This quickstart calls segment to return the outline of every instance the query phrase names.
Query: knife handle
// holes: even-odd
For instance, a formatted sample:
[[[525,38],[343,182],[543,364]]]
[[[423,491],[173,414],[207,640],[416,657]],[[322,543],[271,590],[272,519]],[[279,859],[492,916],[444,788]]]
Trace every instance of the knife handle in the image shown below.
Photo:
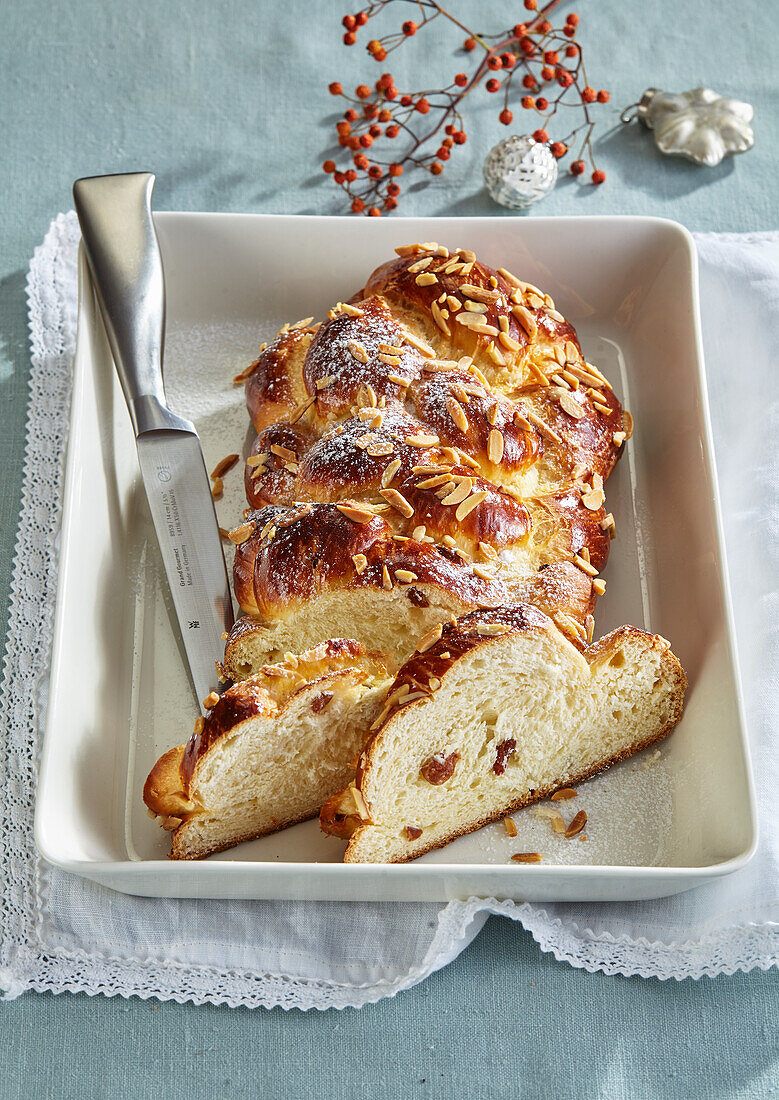
[[[151,198],[155,177],[148,172],[81,178],[74,183],[73,194],[82,233],[83,244],[98,303],[136,437],[147,431],[160,429],[194,431],[193,425],[167,409],[162,371],[165,313],[165,292],[163,266],[151,211]]]

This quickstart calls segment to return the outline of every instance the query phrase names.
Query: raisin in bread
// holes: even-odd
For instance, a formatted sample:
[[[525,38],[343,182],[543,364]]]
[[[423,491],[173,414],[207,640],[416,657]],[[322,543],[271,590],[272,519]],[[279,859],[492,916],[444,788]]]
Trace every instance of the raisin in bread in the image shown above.
[[[358,765],[355,781],[325,803],[319,820],[324,831],[349,839],[345,862],[399,862],[410,860],[565,787],[579,782],[665,737],[680,718],[687,679],[665,639],[625,626],[589,646],[573,643],[548,616],[529,605],[470,613],[455,623],[437,628],[398,673]]]

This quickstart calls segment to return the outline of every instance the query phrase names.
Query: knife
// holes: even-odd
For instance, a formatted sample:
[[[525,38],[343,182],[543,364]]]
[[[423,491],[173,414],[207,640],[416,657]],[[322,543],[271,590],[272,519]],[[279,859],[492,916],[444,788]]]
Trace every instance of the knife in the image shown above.
[[[134,430],[141,473],[197,697],[200,704],[219,683],[215,663],[223,652],[222,634],[233,625],[233,610],[225,561],[209,481],[195,426],[167,408],[162,372],[165,302],[163,266],[151,211],[151,198],[155,176],[145,172],[78,179],[73,190],[86,258],[112,354]]]

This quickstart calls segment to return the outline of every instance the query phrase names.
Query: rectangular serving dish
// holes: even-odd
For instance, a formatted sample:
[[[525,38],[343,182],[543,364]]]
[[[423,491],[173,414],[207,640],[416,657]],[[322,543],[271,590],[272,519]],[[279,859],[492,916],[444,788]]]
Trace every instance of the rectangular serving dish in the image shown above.
[[[146,815],[141,799],[142,782],[157,756],[187,737],[198,711],[188,680],[140,480],[130,426],[83,261],[51,683],[36,815],[36,838],[41,855],[55,865],[121,891],[152,896],[377,900],[436,900],[476,895],[528,900],[643,899],[676,893],[742,867],[756,849],[756,815],[734,650],[700,341],[695,248],[691,236],[675,222],[642,217],[367,219],[286,216],[170,213],[156,216],[165,267],[168,302],[166,382],[172,407],[197,421],[209,467],[244,444],[248,421],[240,391],[230,381],[282,322],[325,313],[336,299],[347,299],[398,244],[430,239],[475,250],[481,258],[544,288],[577,328],[586,357],[600,365],[635,418],[636,431],[606,489],[619,533],[605,575],[609,587],[598,608],[598,634],[626,621],[668,637],[690,677],[684,719],[662,747],[626,762],[582,786],[575,807],[588,810],[587,843],[562,840],[530,808],[515,815],[519,836],[510,839],[501,824],[487,827],[407,866],[343,865],[343,844],[309,822],[195,864],[168,861],[169,839]],[[243,506],[240,470],[235,468],[218,508],[223,526],[236,523]],[[512,851],[541,851],[540,865],[513,865]]]

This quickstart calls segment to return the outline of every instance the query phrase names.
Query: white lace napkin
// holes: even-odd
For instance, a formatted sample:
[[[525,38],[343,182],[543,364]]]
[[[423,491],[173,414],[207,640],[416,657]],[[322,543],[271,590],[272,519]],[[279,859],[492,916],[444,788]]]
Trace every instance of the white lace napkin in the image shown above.
[[[2,697],[10,720],[0,752],[0,867],[4,878],[0,954],[0,986],[10,998],[28,989],[148,996],[185,1001],[308,1008],[360,1006],[412,986],[453,959],[477,934],[490,912],[520,920],[544,949],[575,966],[617,974],[683,978],[769,966],[779,962],[779,822],[776,815],[779,669],[779,461],[776,450],[779,427],[773,360],[779,341],[779,234],[699,236],[708,375],[743,679],[761,815],[760,852],[746,869],[714,884],[669,899],[627,904],[534,905],[478,899],[444,905],[175,901],[128,897],[43,865],[34,851],[32,825],[39,733],[44,721],[56,580],[62,461],[66,437],[75,322],[77,225],[73,214],[58,216],[32,261],[28,284],[33,359],[21,520],[16,551]]]

